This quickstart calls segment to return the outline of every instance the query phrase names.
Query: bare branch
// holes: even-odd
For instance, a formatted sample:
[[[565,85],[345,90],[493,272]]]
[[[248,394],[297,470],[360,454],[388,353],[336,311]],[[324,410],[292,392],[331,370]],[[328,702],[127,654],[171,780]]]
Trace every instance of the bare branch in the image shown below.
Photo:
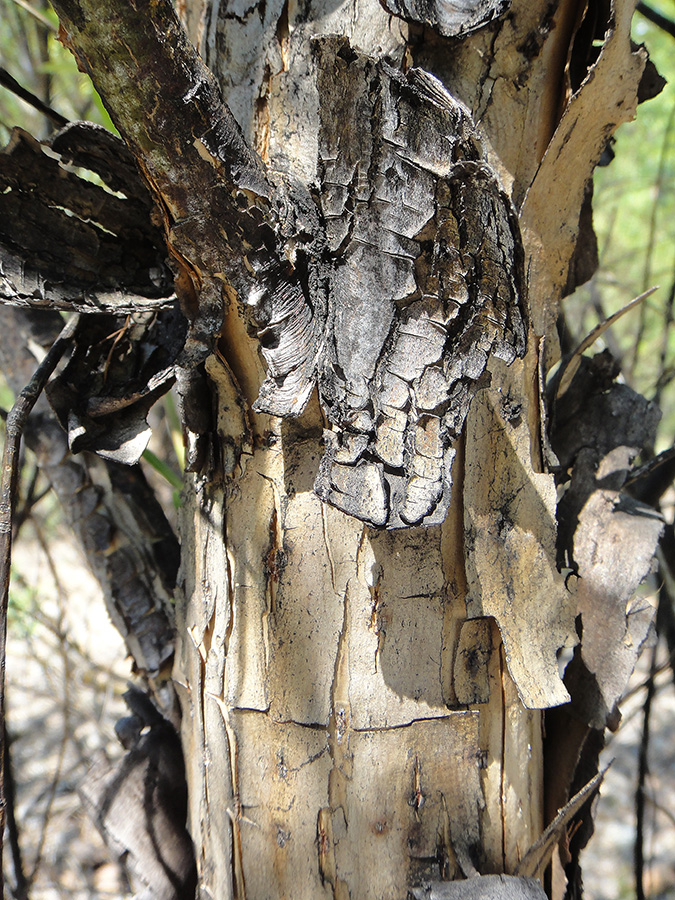
[[[172,289],[173,277],[166,264],[167,251],[162,233],[153,219],[153,203],[122,140],[103,129],[87,123],[72,123],[42,144],[21,128],[14,128],[9,144],[0,153],[0,302],[27,307],[115,313],[150,311],[177,305]],[[98,176],[104,185],[81,176],[74,167],[83,167]]]
[[[28,882],[23,867],[21,848],[19,840],[19,830],[15,812],[16,796],[11,759],[11,739],[6,732],[5,737],[3,768],[3,778],[6,807],[7,833],[11,851],[15,882],[14,893],[16,900],[28,900]]]
[[[81,68],[90,73],[114,121],[137,160],[146,181],[162,210],[168,247],[179,269],[177,284],[184,309],[193,323],[191,348],[199,359],[220,329],[223,313],[223,280],[245,297],[253,288],[252,259],[257,252],[269,258],[276,242],[269,224],[279,220],[277,195],[258,156],[249,148],[231,112],[223,102],[215,80],[188,39],[168,0],[152,4],[133,2],[120,4],[91,0],[58,0],[54,6],[61,20],[61,39],[74,53]]]
[[[638,757],[638,781],[635,798],[636,820],[636,827],[634,851],[634,865],[636,900],[645,900],[646,896],[645,892],[644,875],[645,864],[644,855],[645,821],[646,789],[645,784],[648,772],[648,763],[650,732],[650,718],[655,691],[655,677],[657,644],[652,648],[650,670],[650,675],[647,685],[647,692],[643,709],[643,725]]]
[[[120,289],[92,290],[46,279],[40,272],[26,265],[6,247],[0,245],[0,303],[27,309],[48,309],[87,314],[106,313],[121,315],[175,308],[177,301],[176,294],[163,298],[151,298]]]
[[[643,2],[639,2],[636,7],[637,11],[654,24],[675,38],[675,22],[649,6]]]
[[[63,127],[67,124],[69,120],[54,110],[33,93],[22,86],[4,67],[0,67],[0,84],[30,105],[45,116],[59,128]]]
[[[90,568],[101,585],[109,616],[125,640],[137,671],[151,680],[158,703],[169,719],[175,712],[173,694],[164,688],[174,650],[174,629],[171,604],[180,552],[177,540],[139,466],[125,466],[86,452],[74,454],[69,452],[67,437],[43,396],[30,419],[24,437],[25,443],[35,454],[39,468],[49,480],[62,506],[66,520],[82,546]],[[33,360],[29,345],[46,345],[51,339],[56,315],[47,313],[36,314],[14,309],[4,309],[2,313],[2,328],[13,334],[16,340],[0,342],[0,366],[10,384],[16,391]]]

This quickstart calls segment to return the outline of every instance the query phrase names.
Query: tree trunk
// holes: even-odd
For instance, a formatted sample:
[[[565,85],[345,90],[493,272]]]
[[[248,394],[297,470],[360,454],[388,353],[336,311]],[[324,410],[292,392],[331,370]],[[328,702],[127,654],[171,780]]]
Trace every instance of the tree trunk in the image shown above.
[[[480,873],[513,873],[544,824],[541,709],[566,699],[554,665],[558,648],[574,643],[573,610],[555,572],[554,482],[542,470],[537,358],[555,357],[554,322],[559,299],[573,281],[578,225],[592,171],[614,126],[632,115],[644,59],[629,47],[630,4],[619,4],[597,33],[606,36],[601,55],[580,91],[580,81],[594,62],[577,49],[578,4],[514,4],[508,16],[458,41],[392,15],[377,3],[291,4],[278,1],[248,8],[214,3],[202,17],[201,45],[246,136],[270,169],[289,173],[323,194],[325,212],[330,153],[325,119],[335,117],[339,152],[355,170],[373,126],[350,68],[385,58],[406,70],[418,65],[437,76],[480,124],[488,159],[519,210],[531,307],[529,354],[510,368],[493,363],[492,385],[480,385],[452,469],[452,499],[443,524],[383,530],[320,501],[313,489],[323,452],[321,431],[327,423],[314,399],[299,420],[281,420],[250,412],[266,373],[233,305],[208,372],[217,386],[221,440],[230,474],[224,485],[195,480],[184,511],[185,565],[185,598],[179,616],[180,653],[176,673],[184,709],[183,730],[190,789],[190,817],[204,889],[215,897],[406,898],[410,885]],[[375,341],[378,324],[367,310],[357,309],[354,325]],[[325,51],[316,36],[341,34],[344,62]],[[357,278],[367,302],[376,305],[366,261]],[[497,523],[508,519],[511,542]]]
[[[590,217],[591,176],[614,129],[633,115],[647,54],[630,46],[631,1],[617,0],[610,6],[567,2],[422,3],[394,0],[178,4],[194,42],[215,75],[241,134],[163,3],[57,0],[63,39],[91,74],[159,206],[182,309],[192,325],[179,372],[192,470],[184,496],[175,678],[183,712],[182,733],[189,791],[189,820],[204,898],[384,900],[443,895],[433,883],[492,873],[539,877],[556,843],[543,827],[568,798],[576,760],[591,721],[565,731],[551,788],[543,754],[543,710],[570,700],[557,668],[558,652],[575,645],[577,604],[557,570],[556,494],[541,383],[558,354],[555,326],[561,298],[591,273],[595,249]],[[550,895],[563,896],[555,873]]]
[[[186,573],[187,603],[177,681],[183,688],[184,732],[194,834],[202,858],[204,880],[215,897],[406,897],[407,884],[474,871],[510,873],[542,828],[541,713],[523,708],[504,664],[498,636],[486,620],[473,620],[467,638],[461,630],[465,618],[461,511],[434,528],[380,533],[321,503],[311,490],[322,448],[308,432],[283,436],[275,447],[254,452],[225,504],[221,490],[203,489],[194,512],[195,573]],[[464,696],[458,701],[455,677],[459,676]]]

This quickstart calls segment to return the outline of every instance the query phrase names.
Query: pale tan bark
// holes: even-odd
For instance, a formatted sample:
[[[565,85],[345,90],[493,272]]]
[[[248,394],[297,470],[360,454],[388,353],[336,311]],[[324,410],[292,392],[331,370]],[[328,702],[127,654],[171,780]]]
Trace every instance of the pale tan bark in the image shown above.
[[[442,42],[390,15],[374,0],[304,6],[279,1],[245,9],[209,7],[198,38],[246,135],[270,167],[289,171],[311,185],[316,177],[318,111],[310,44],[313,35],[341,33],[363,52],[425,66],[470,108],[484,135],[491,163],[521,209],[533,326],[527,359],[495,373],[492,385],[473,401],[463,461],[455,461],[455,497],[443,526],[382,532],[321,503],[312,490],[321,454],[321,413],[314,399],[300,421],[283,421],[250,413],[265,369],[233,305],[220,344],[226,364],[212,357],[208,369],[218,387],[228,477],[221,486],[195,480],[187,493],[183,518],[184,560],[184,599],[179,606],[180,648],[175,676],[181,692],[192,827],[204,897],[403,900],[413,883],[471,873],[511,873],[543,829],[542,709],[567,697],[555,671],[555,649],[574,642],[573,612],[554,567],[555,493],[551,476],[541,472],[538,355],[542,337],[551,342],[556,309],[567,283],[585,187],[609,134],[632,113],[644,58],[628,44],[631,4],[617,0],[600,59],[574,97],[565,81],[578,4],[515,3],[507,20],[460,43]],[[514,544],[508,551],[490,530],[503,508],[520,491],[527,495],[515,512]],[[465,533],[476,529],[480,546],[466,546]]]
[[[484,871],[511,871],[541,830],[540,713],[522,708],[494,635],[487,704],[454,710],[452,674],[457,633],[465,612],[463,591],[452,586],[453,560],[458,564],[457,521],[440,528],[380,534],[321,503],[310,490],[320,447],[308,439],[283,454],[277,449],[257,452],[250,458],[224,513],[220,497],[196,510],[195,578],[188,576],[189,602],[182,649],[186,705],[185,730],[193,827],[213,876],[206,876],[214,896],[226,896],[227,853],[244,880],[232,889],[248,897],[404,897],[410,878],[434,877],[444,859],[448,876],[456,874],[455,855],[465,870],[474,861]]]

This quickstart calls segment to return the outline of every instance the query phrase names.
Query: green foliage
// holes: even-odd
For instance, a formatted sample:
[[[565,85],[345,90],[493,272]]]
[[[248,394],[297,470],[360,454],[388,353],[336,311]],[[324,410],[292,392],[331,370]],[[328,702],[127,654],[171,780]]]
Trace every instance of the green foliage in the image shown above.
[[[28,583],[22,575],[13,570],[13,576],[10,588],[10,596],[8,610],[8,626],[14,638],[30,639],[35,630],[36,624],[35,612],[39,607],[39,597],[34,586]]]
[[[87,75],[79,72],[73,57],[58,41],[58,20],[50,6],[40,0],[1,0],[0,5],[0,63],[20,84],[62,115],[71,120],[87,119],[112,129],[112,124]],[[54,127],[47,118],[4,87],[0,87],[0,146],[7,143],[12,127],[19,125],[39,138],[45,138]]]
[[[143,454],[143,458],[148,465],[156,472],[173,488],[172,497],[174,506],[177,510],[181,506],[180,493],[183,487],[183,477],[176,472],[167,462],[156,455],[153,451],[146,449]]]

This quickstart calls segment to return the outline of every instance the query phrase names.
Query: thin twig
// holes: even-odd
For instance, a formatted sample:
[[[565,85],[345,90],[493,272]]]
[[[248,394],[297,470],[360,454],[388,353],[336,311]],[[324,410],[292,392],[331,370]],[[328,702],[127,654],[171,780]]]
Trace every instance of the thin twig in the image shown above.
[[[675,827],[675,815],[665,804],[661,803],[653,796],[649,798],[650,805],[651,804],[656,812],[659,812],[668,819],[674,829]]]
[[[675,444],[646,462],[645,464],[634,470],[624,483],[623,488],[627,488],[650,475],[659,468],[665,465],[675,458]]]
[[[631,698],[649,687],[651,677],[651,673],[643,680],[636,684],[624,693],[621,698],[621,705],[625,704]],[[654,672],[654,677],[655,681],[670,669],[675,658],[671,654],[666,661],[658,665]],[[660,689],[665,685],[655,684],[655,691]],[[627,720],[622,718],[621,724],[623,729]],[[670,675],[667,680],[670,681]]]
[[[15,812],[15,788],[11,760],[11,740],[7,737],[5,742],[3,763],[7,809],[7,830],[11,853],[14,873],[15,885],[13,891],[16,900],[28,900],[28,894],[29,885],[24,871],[19,836],[19,832]]]
[[[30,413],[47,382],[70,343],[80,318],[76,315],[67,323],[42,361],[28,384],[21,392],[7,416],[5,441],[0,482],[0,760],[4,759],[5,731],[5,667],[9,589],[12,541],[12,524],[17,492],[21,439],[26,422]],[[0,871],[2,871],[2,856],[6,803],[3,767],[0,765]],[[0,883],[0,900],[4,897],[4,888]]]
[[[579,367],[584,352],[591,347],[596,340],[612,325],[626,314],[642,303],[657,290],[659,286],[653,286],[632,300],[622,308],[595,326],[589,334],[584,338],[561,368],[556,393],[556,399],[560,398],[569,387],[575,374]]]
[[[637,11],[654,24],[675,38],[675,21],[672,20],[653,9],[643,2],[637,3]]]
[[[674,277],[667,295],[664,307],[664,316],[659,363],[659,374],[656,383],[655,393],[653,399],[656,404],[660,406],[662,392],[672,378],[666,377],[666,366],[668,357],[670,332],[673,321],[673,315],[675,304],[675,277]]]
[[[59,28],[42,13],[25,0],[14,0],[15,4],[25,10],[39,22],[52,32],[57,33]]]
[[[21,85],[4,67],[0,67],[0,84],[48,118],[58,128],[62,128],[69,123],[68,119],[53,109],[33,93]]]
[[[592,307],[597,317],[597,322],[604,322],[608,317],[604,309],[602,302],[601,293],[597,279],[593,279],[590,284],[590,297]],[[614,359],[618,361],[622,369],[623,367],[623,354],[618,342],[614,336],[612,330],[608,329],[604,335],[604,342]]]
[[[31,474],[24,500],[20,507],[16,510],[13,522],[13,542],[16,542],[21,528],[29,517],[36,502],[36,488],[37,482],[40,472],[38,466],[35,465]],[[41,492],[40,497],[46,495]]]
[[[57,641],[63,641],[68,652],[78,657],[79,661],[85,666],[88,673],[98,675],[107,688],[112,686],[116,695],[121,696],[128,686],[128,678],[110,671],[109,667],[101,665],[93,660],[89,653],[80,646],[77,641],[60,632],[57,625],[39,609],[30,612],[30,619],[44,627]]]
[[[55,798],[62,777],[66,751],[71,734],[71,700],[70,691],[72,674],[69,656],[65,645],[64,610],[64,601],[65,593],[46,540],[37,522],[33,522],[38,542],[46,559],[56,590],[58,601],[58,616],[55,625],[55,633],[58,637],[58,645],[63,667],[63,676],[60,680],[63,687],[62,732],[54,773],[49,786],[34,862],[29,877],[30,884],[34,883],[41,864]]]
[[[647,692],[643,709],[643,726],[638,759],[638,780],[635,799],[636,813],[636,829],[634,851],[634,868],[636,888],[636,900],[646,900],[644,888],[644,827],[646,799],[645,794],[645,785],[648,772],[648,760],[650,729],[650,718],[652,703],[655,693],[656,652],[657,645],[652,650],[650,669],[650,677],[647,684]]]

